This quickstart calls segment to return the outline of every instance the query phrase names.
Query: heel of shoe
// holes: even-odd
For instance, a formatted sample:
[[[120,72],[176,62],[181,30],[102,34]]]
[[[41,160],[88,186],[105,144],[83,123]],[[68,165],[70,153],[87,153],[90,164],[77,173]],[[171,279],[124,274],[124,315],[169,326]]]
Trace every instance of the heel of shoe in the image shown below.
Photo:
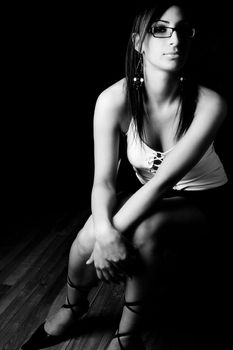
[[[51,335],[46,332],[44,328],[45,322],[43,322],[36,330],[29,339],[29,340],[24,343],[21,347],[22,350],[36,350],[46,348],[58,344],[63,341],[70,337],[70,333],[72,326],[70,327],[69,331],[64,331],[64,333],[60,335],[56,336],[57,335]],[[83,287],[75,286],[68,276],[67,282],[70,287],[78,290],[82,294],[83,292],[83,297],[80,303],[75,304],[71,304],[67,296],[67,302],[61,307],[63,308],[71,310],[73,319],[75,320],[79,320],[84,317],[87,312],[89,308],[89,302],[86,297],[87,292],[89,287]],[[77,312],[74,307],[79,306],[82,308]]]

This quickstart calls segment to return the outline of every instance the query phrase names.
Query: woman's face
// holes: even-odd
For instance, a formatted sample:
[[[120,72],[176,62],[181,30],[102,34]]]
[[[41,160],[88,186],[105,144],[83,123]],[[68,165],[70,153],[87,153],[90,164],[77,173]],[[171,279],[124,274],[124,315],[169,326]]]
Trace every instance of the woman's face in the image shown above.
[[[159,20],[152,23],[152,31],[146,35],[145,39],[142,46],[142,49],[144,60],[146,67],[151,66],[160,70],[175,72],[180,70],[186,62],[190,47],[191,41],[190,35],[192,28],[185,19],[183,12],[178,6],[172,6],[166,10]],[[176,28],[174,30],[170,29],[166,27]]]

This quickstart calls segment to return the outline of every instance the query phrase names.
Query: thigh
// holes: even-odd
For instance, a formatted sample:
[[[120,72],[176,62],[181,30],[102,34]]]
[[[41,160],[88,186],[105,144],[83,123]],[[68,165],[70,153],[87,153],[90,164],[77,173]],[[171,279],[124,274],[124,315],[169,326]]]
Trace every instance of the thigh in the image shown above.
[[[195,225],[193,226],[200,225],[207,225],[208,223],[207,217],[202,209],[188,198],[180,196],[175,197],[167,198],[162,199],[162,200],[158,206],[157,212],[164,214],[169,223],[173,225],[190,226]],[[153,218],[153,213],[152,216]]]
[[[198,266],[201,266],[209,246],[208,239],[208,221],[205,215],[199,207],[195,205],[186,198],[182,197],[175,197],[171,198],[164,198],[156,208],[148,214],[134,230],[130,232],[129,238],[140,255],[144,260],[154,256],[157,260],[160,271],[165,271],[167,267],[169,272],[181,266],[180,271],[198,271]]]
[[[153,237],[157,238],[166,239],[170,238],[173,239],[178,238],[188,239],[197,238],[208,231],[208,221],[204,212],[187,198],[176,196],[178,197],[166,198],[162,199],[159,204],[154,207],[150,211],[134,229],[131,233],[133,235],[133,239],[138,239],[140,235],[144,235],[145,239]]]

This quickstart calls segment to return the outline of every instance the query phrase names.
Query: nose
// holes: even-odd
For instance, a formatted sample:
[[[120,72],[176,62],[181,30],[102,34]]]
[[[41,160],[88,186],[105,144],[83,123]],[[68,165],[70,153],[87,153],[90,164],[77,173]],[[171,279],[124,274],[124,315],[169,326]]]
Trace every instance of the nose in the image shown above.
[[[179,42],[179,38],[176,30],[173,30],[173,32],[171,36],[169,42],[170,40],[170,45],[174,45],[174,46],[178,44]]]

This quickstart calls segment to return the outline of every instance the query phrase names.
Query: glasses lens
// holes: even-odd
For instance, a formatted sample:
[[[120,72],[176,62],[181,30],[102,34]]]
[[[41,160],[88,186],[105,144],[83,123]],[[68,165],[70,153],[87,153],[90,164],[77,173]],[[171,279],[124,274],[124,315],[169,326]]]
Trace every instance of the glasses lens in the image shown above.
[[[162,24],[154,24],[156,25],[152,26],[151,31],[154,37],[161,38],[165,38],[170,37],[172,33],[172,29]]]
[[[184,37],[189,38],[193,38],[195,34],[195,30],[191,25],[187,24],[183,24],[179,26],[176,29],[179,34]]]

